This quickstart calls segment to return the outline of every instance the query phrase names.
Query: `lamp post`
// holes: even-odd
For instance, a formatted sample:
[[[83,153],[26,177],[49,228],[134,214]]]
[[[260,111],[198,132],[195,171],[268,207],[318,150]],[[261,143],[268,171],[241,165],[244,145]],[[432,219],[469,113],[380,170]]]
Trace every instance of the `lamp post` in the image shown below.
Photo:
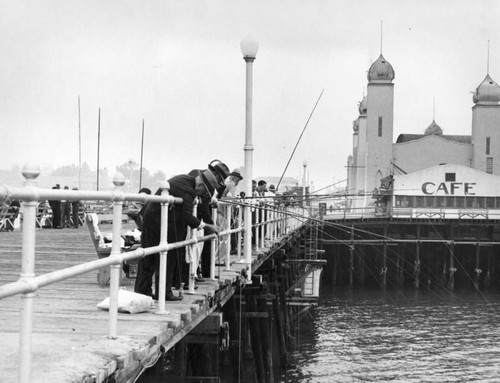
[[[255,60],[258,49],[258,43],[252,37],[248,36],[242,40],[240,45],[243,57],[246,63],[246,97],[245,120],[245,133],[244,156],[244,161],[245,173],[244,177],[245,185],[245,193],[247,197],[252,197],[252,181],[253,177],[252,173],[253,163],[252,125],[252,96],[253,74],[253,61]],[[245,215],[244,224],[245,228],[244,243],[244,253],[245,263],[248,263],[248,279],[251,280],[251,272],[252,252],[251,248],[252,222],[251,208],[248,204],[245,208]]]
[[[303,194],[303,199],[302,206],[305,207],[306,205],[306,175],[307,161],[304,160],[303,163]]]

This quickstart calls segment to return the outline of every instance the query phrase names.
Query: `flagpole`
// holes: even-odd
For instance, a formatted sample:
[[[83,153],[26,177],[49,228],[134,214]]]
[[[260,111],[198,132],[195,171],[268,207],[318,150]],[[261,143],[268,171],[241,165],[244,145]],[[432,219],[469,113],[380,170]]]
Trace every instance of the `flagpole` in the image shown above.
[[[78,188],[81,189],[81,169],[82,165],[81,162],[81,118],[80,101],[80,97],[78,94],[78,124],[79,144],[79,171]]]
[[[143,155],[144,137],[144,120],[143,118],[142,125],[142,131],[141,148],[140,167],[140,174],[139,187],[139,191],[142,187],[142,179],[143,161]]]
[[[98,114],[98,132],[97,159],[97,191],[99,191],[99,172],[100,148],[100,109],[99,107]]]

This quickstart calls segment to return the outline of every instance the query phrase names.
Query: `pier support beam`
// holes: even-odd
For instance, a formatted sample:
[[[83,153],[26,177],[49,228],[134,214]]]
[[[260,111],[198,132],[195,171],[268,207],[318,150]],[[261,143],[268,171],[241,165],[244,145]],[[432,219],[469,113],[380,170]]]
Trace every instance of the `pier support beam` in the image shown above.
[[[483,272],[480,268],[480,247],[479,243],[476,243],[475,248],[475,266],[474,273],[475,271],[474,282],[474,288],[479,291],[480,275]]]
[[[416,238],[417,236],[416,247],[416,256],[414,266],[414,280],[413,285],[414,283],[414,287],[417,291],[419,289],[420,271],[420,252],[421,248],[420,235],[420,225],[417,225],[417,231]]]
[[[351,226],[351,231],[350,236],[351,240],[351,244],[349,247],[349,288],[352,289],[353,287],[353,281],[354,261],[354,246],[353,242],[354,238],[354,228],[355,227]]]
[[[449,272],[448,288],[451,290],[454,290],[454,284],[455,280],[454,279],[454,275],[456,271],[456,269],[454,266],[454,250],[455,246],[454,241],[450,241],[449,244],[450,263]]]
[[[387,284],[387,241],[384,241],[383,246],[383,257],[382,262],[381,275],[382,279],[381,280],[382,288],[386,290]],[[387,238],[387,225],[385,225],[383,235],[384,233],[384,238]]]

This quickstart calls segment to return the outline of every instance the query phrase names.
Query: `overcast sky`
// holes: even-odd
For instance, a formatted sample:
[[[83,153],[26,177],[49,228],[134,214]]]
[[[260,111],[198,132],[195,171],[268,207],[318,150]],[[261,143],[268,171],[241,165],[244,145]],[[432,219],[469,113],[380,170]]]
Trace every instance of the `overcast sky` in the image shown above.
[[[231,168],[242,166],[245,122],[245,64],[238,44],[249,33],[260,42],[254,68],[254,105],[253,132],[255,176],[280,176],[322,89],[324,93],[294,156],[286,175],[300,178],[304,159],[308,162],[309,177],[317,189],[346,177],[346,160],[352,149],[352,121],[358,117],[357,105],[366,90],[368,67],[380,54],[380,23],[383,19],[383,54],[395,69],[394,141],[400,133],[422,133],[432,121],[434,97],[436,121],[446,134],[471,134],[472,92],[487,74],[487,41],[491,40],[489,73],[495,81],[500,82],[500,0],[406,0],[242,1],[231,0],[187,1],[162,0],[156,1],[4,1],[0,2],[0,167],[5,169],[31,161],[54,166],[78,163],[78,95],[81,100],[82,159],[95,169],[97,161],[97,115],[101,107],[101,165],[111,170],[129,160],[140,161],[141,123],[145,120],[144,166],[152,171],[163,170],[168,176],[204,167],[213,159],[222,159]]]

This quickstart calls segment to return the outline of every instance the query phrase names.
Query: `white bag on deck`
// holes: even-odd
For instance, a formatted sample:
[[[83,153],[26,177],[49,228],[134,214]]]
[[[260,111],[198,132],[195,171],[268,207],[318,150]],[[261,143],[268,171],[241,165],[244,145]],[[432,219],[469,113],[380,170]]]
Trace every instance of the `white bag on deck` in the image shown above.
[[[127,312],[132,314],[149,311],[153,305],[153,301],[152,297],[145,295],[121,289],[118,292],[118,312]],[[104,310],[109,310],[109,304],[110,298],[108,297],[96,305],[97,307]]]

